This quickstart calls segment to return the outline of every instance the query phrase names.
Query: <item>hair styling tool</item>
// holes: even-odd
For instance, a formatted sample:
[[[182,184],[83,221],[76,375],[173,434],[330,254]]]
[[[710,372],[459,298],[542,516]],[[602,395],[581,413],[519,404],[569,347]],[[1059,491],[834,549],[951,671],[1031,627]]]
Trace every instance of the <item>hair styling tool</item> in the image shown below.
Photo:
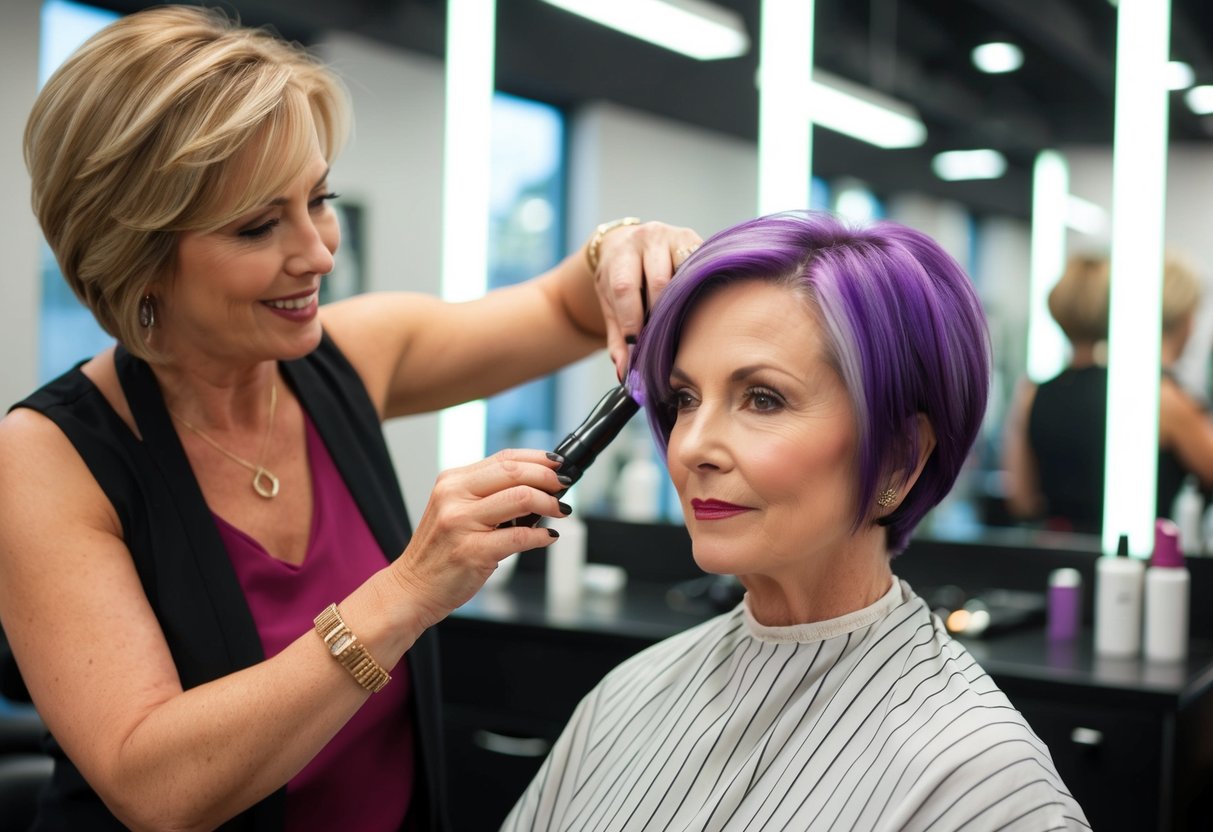
[[[640,406],[631,396],[623,385],[608,391],[578,428],[564,438],[553,451],[564,459],[555,472],[568,478],[573,482],[553,496],[559,498],[579,479],[598,456],[621,431]],[[537,514],[529,514],[504,523],[500,527],[536,525],[542,517]]]

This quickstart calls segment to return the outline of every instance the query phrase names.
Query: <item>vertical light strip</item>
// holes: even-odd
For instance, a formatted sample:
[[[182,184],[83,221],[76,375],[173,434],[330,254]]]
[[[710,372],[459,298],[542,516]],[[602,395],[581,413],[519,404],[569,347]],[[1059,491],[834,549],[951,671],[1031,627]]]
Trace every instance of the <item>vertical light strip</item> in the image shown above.
[[[758,208],[760,215],[787,209],[805,209],[809,207],[812,147],[808,100],[813,64],[813,32],[815,9],[815,0],[763,0],[761,10],[759,84],[758,175]]]
[[[1069,184],[1068,166],[1064,158],[1057,151],[1047,150],[1039,153],[1034,163],[1031,232],[1031,250],[1027,339],[1027,376],[1038,385],[1058,374],[1066,364],[1066,339],[1047,309],[1047,296],[1063,272],[1066,253],[1066,213]]]
[[[491,110],[494,82],[496,0],[447,0],[446,82],[443,174],[442,295],[447,301],[462,302],[483,296],[487,287],[491,146]],[[473,462],[485,455],[485,402],[475,401],[442,411],[439,418],[439,468],[444,469]]]
[[[1128,534],[1130,554],[1146,558],[1152,549],[1157,477],[1158,398],[1160,371],[1161,282],[1163,258],[1168,104],[1166,82],[1171,12],[1171,0],[1120,0],[1118,11],[1114,147],[1113,152],[1111,280],[1107,444],[1103,531],[1102,542],[1105,553],[1113,553],[1120,534]]]

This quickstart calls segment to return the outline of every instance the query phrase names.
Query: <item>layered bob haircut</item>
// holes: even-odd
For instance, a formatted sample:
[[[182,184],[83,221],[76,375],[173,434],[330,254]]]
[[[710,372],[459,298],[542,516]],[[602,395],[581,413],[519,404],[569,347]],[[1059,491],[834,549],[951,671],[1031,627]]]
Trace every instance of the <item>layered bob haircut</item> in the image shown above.
[[[173,278],[179,232],[215,230],[274,197],[303,172],[318,141],[321,154],[331,163],[347,137],[350,116],[347,92],[333,73],[301,48],[267,32],[241,27],[218,11],[182,6],[149,8],[116,21],[92,37],[57,70],[39,94],[26,126],[23,150],[32,181],[32,207],[67,282],[105,330],[138,356],[153,359],[137,321],[141,297]]]
[[[854,531],[874,521],[886,526],[888,551],[895,555],[904,549],[915,526],[951,489],[977,435],[986,409],[990,370],[989,336],[981,306],[968,278],[957,262],[927,235],[890,221],[853,229],[829,213],[797,212],[759,217],[715,234],[686,260],[655,305],[638,345],[630,378],[636,397],[645,402],[649,424],[664,455],[676,415],[671,402],[670,373],[688,314],[711,292],[730,283],[753,280],[781,283],[804,298],[808,310],[822,323],[827,359],[843,381],[855,410],[858,440]],[[915,469],[918,459],[919,413],[934,427],[937,443],[915,485],[890,515],[876,520],[876,493]]]

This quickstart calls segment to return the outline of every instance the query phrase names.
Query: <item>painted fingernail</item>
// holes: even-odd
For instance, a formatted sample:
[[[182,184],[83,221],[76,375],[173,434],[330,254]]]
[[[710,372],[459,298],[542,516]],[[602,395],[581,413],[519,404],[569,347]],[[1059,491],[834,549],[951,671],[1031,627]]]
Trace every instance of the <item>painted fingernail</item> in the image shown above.
[[[559,538],[560,536],[558,532],[554,529],[549,527],[546,530],[550,537],[555,538]]]
[[[558,501],[558,506],[561,513],[566,516],[572,514],[572,507],[569,505],[561,501]]]
[[[624,338],[625,343],[629,345],[634,345],[637,343],[638,339],[636,335],[626,335]]]
[[[551,452],[547,452],[546,455],[548,459],[554,462],[559,463],[564,463],[564,457],[557,453]]]
[[[573,479],[566,475],[562,474],[558,474],[557,477],[559,483],[564,486],[571,486],[573,483]]]

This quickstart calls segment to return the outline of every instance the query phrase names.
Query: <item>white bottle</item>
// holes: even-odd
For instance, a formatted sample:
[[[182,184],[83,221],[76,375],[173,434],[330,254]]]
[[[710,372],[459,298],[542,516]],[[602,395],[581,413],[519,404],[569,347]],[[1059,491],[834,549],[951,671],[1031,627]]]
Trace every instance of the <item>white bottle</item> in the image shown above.
[[[1141,645],[1143,580],[1144,566],[1142,562],[1128,555],[1128,540],[1126,535],[1121,535],[1117,555],[1099,557],[1096,563],[1095,626],[1095,650],[1098,655],[1113,657],[1133,657],[1139,654]]]
[[[661,513],[661,485],[663,472],[653,457],[653,451],[646,436],[633,443],[631,456],[621,470],[616,485],[616,512],[619,519],[631,522],[657,522]]]
[[[554,526],[561,536],[547,547],[544,555],[546,559],[545,579],[546,583],[546,599],[549,606],[564,609],[577,606],[582,594],[587,551],[586,529],[584,523],[573,516],[559,521]]]
[[[1177,662],[1186,658],[1188,643],[1190,577],[1178,541],[1179,533],[1176,524],[1160,518],[1156,523],[1154,551],[1145,575],[1145,615],[1144,652],[1147,660],[1161,662]]]

